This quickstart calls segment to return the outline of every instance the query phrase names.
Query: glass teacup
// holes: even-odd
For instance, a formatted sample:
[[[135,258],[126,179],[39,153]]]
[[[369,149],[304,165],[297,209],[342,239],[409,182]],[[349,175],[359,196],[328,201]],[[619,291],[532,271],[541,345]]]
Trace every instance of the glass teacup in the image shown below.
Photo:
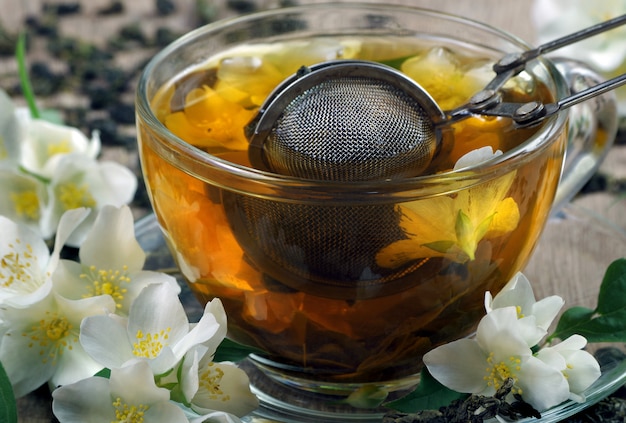
[[[202,303],[219,297],[227,310],[230,339],[265,351],[249,359],[261,373],[252,379],[264,401],[291,411],[309,409],[353,413],[348,407],[334,405],[338,396],[344,396],[366,385],[389,392],[401,392],[418,383],[422,355],[440,344],[470,335],[484,312],[484,291],[495,293],[526,264],[551,212],[573,195],[591,175],[612,142],[615,131],[614,105],[609,95],[573,110],[570,127],[566,111],[525,130],[514,126],[509,119],[474,116],[450,126],[433,164],[421,174],[366,180],[320,180],[255,169],[250,164],[245,129],[275,87],[302,67],[337,59],[376,61],[396,68],[425,87],[444,110],[463,104],[492,78],[491,65],[505,54],[529,48],[511,35],[473,21],[429,11],[403,7],[349,4],[308,6],[265,12],[209,25],[185,35],[154,57],[141,77],[137,98],[139,146],[144,176],[154,211],[170,250],[193,292]],[[503,87],[506,101],[553,101],[569,94],[569,83],[589,79],[588,71],[567,63],[560,72],[552,61],[537,59]],[[298,392],[287,400],[284,393],[267,393],[278,388]]]

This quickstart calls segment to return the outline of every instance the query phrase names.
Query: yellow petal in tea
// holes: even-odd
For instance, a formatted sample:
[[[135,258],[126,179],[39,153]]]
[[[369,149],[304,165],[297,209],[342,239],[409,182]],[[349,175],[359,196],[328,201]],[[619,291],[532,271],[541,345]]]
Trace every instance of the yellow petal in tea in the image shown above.
[[[396,268],[414,260],[430,257],[443,257],[462,263],[473,259],[478,243],[483,239],[493,238],[510,232],[516,228],[520,219],[519,209],[514,199],[506,196],[515,176],[516,171],[484,184],[450,195],[396,205],[396,209],[400,215],[400,225],[408,238],[393,243],[384,248],[377,254],[376,261],[379,266],[387,268]]]

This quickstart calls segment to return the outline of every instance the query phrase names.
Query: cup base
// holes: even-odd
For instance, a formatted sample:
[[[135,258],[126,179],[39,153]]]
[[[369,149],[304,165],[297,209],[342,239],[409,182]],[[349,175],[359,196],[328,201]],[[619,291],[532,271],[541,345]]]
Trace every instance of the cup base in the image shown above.
[[[280,423],[290,423],[349,422],[380,423],[388,409],[382,406],[371,408],[357,408],[345,402],[350,394],[365,387],[371,392],[381,391],[389,393],[385,401],[389,401],[407,395],[419,382],[419,375],[414,375],[398,380],[369,383],[349,383],[343,384],[318,382],[286,376],[272,369],[257,359],[253,355],[240,364],[249,376],[252,391],[259,399],[260,404],[259,408],[243,421],[252,423],[265,419]]]

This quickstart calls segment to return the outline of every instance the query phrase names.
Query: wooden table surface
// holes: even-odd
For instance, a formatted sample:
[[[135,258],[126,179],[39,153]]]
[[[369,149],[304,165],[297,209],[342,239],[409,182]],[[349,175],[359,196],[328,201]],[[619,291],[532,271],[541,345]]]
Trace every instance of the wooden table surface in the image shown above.
[[[621,144],[614,146],[599,172],[604,185],[597,191],[579,195],[574,201],[577,211],[566,219],[556,218],[551,221],[526,272],[531,280],[538,284],[538,296],[557,294],[565,296],[568,304],[580,303],[592,307],[599,282],[608,264],[615,259],[626,256],[626,240],[623,233],[626,229],[626,197],[622,200],[623,191],[626,186],[626,145]],[[172,1],[176,9],[165,16],[156,12],[156,0],[130,0],[122,2],[124,9],[123,13],[103,16],[97,12],[111,5],[112,0],[82,0],[73,2],[50,0],[0,0],[0,27],[12,36],[23,27],[27,17],[41,15],[44,4],[80,4],[80,12],[62,17],[58,22],[59,31],[64,35],[78,38],[102,47],[110,37],[131,24],[139,25],[146,34],[154,34],[157,28],[165,26],[179,33],[184,33],[198,24],[195,0]],[[394,0],[384,2],[426,7],[446,11],[482,21],[503,29],[533,43],[535,38],[528,7],[532,2],[481,0]],[[50,412],[49,393],[42,389],[19,400],[19,422],[34,423],[55,421]],[[150,57],[159,48],[140,46],[133,50],[120,52],[116,59],[122,69]],[[29,52],[29,60],[48,60],[53,69],[63,69],[63,61],[50,56],[44,51],[45,36],[34,39]],[[107,145],[103,154],[135,169],[138,165],[136,154],[125,147]],[[53,96],[40,98],[41,104],[47,107],[60,107],[77,104],[85,104],[85,99],[70,93],[62,93]],[[0,57],[0,86],[6,89],[15,83],[15,64],[12,57]],[[217,0],[212,1],[215,20],[239,13],[232,8],[236,2]],[[280,1],[261,0],[253,2],[259,10],[278,6]],[[148,212],[139,204],[135,211],[138,217]],[[132,102],[132,92],[119,100]],[[125,131],[133,137],[134,128],[120,128]],[[589,219],[589,215],[599,216],[599,220]],[[314,0],[297,3],[322,3]],[[22,99],[17,95],[15,101],[22,104]]]

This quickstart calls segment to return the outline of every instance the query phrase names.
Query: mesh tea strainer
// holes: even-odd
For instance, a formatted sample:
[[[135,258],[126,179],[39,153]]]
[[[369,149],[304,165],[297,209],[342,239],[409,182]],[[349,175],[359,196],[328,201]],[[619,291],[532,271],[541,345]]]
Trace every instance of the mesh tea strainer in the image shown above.
[[[533,125],[563,109],[604,93],[626,83],[626,74],[551,104],[536,102],[523,104],[501,102],[499,91],[506,82],[525,68],[527,62],[541,55],[624,24],[626,19],[623,15],[524,52],[505,56],[494,65],[495,77],[465,105],[444,113],[429,94],[418,84],[391,67],[366,61],[339,60],[302,68],[273,91],[247,129],[250,144],[249,155],[253,167],[275,173],[310,179],[347,181],[393,179],[420,175],[428,167],[440,148],[443,127],[476,113],[511,118],[516,126]]]

